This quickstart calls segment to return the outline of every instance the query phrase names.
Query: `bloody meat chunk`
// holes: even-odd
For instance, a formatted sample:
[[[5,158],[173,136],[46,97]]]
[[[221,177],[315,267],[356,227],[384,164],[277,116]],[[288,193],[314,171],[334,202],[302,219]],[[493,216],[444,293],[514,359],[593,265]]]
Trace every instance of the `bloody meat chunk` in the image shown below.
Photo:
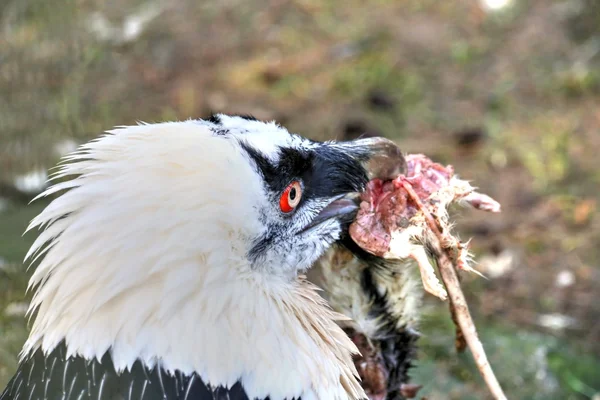
[[[436,276],[428,258],[426,248],[433,236],[420,207],[426,207],[430,214],[436,217],[439,228],[445,238],[445,247],[455,247],[458,267],[468,270],[472,270],[468,265],[468,253],[465,246],[458,239],[451,235],[447,212],[447,208],[451,203],[459,201],[485,211],[500,212],[500,205],[489,196],[476,192],[467,181],[462,180],[455,176],[453,167],[439,164],[420,154],[412,154],[405,157],[407,165],[406,175],[398,175],[395,179],[386,181],[375,179],[369,182],[365,191],[361,196],[360,208],[355,221],[350,227],[350,234],[354,241],[367,251],[380,257],[402,259],[411,258],[418,262],[425,290],[445,300],[446,293]]]

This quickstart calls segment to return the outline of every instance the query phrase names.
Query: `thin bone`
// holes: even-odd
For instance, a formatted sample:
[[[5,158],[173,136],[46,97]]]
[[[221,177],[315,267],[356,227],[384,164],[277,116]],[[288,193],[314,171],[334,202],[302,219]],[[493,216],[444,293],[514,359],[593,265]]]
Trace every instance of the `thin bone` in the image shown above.
[[[414,248],[410,255],[418,264],[424,289],[428,292],[439,298],[443,301],[447,300],[448,295],[444,287],[440,282],[435,274],[434,266],[430,262],[424,247],[420,246],[414,246]]]
[[[490,365],[482,344],[478,337],[477,331],[469,311],[468,306],[460,285],[454,266],[451,261],[451,257],[448,253],[448,249],[443,249],[441,243],[443,240],[443,236],[429,211],[421,202],[418,196],[408,182],[404,182],[403,184],[408,193],[424,215],[430,229],[436,236],[438,240],[432,240],[430,244],[436,257],[439,271],[450,297],[450,307],[461,332],[471,351],[477,366],[489,389],[495,399],[500,400],[507,400],[505,395]]]

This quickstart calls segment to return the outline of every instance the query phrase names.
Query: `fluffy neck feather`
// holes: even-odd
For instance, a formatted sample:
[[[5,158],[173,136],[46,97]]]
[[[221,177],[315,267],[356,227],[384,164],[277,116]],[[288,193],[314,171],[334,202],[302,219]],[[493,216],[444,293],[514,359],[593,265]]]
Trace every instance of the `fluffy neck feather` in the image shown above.
[[[150,367],[159,364],[167,371],[197,372],[208,383],[230,386],[240,379],[250,398],[264,398],[269,395],[271,399],[297,398],[310,399],[352,399],[365,398],[356,376],[356,371],[350,355],[358,350],[334,321],[346,318],[329,309],[312,285],[301,278],[292,283],[279,285],[261,283],[251,280],[232,280],[226,285],[213,284],[213,289],[198,291],[167,313],[161,301],[147,301],[163,290],[161,282],[170,279],[168,274],[156,278],[141,287],[114,299],[92,312],[86,306],[88,300],[87,296],[76,297],[58,312],[62,317],[52,320],[53,313],[42,311],[46,307],[53,309],[52,301],[42,303],[30,337],[25,347],[26,354],[41,346],[48,353],[62,340],[66,340],[69,354],[81,355],[89,359],[100,358],[109,349],[116,369],[127,369],[138,359]],[[212,276],[217,282],[224,278]]]
[[[57,176],[61,178],[72,175],[78,177],[51,187],[44,195],[70,189],[49,205],[32,223],[30,227],[45,227],[27,256],[43,256],[29,284],[37,289],[29,310],[37,312],[30,336],[23,349],[24,357],[39,347],[48,352],[64,339],[70,354],[99,358],[109,350],[117,369],[129,368],[137,358],[149,366],[159,364],[168,371],[196,372],[209,384],[232,385],[240,379],[250,398],[353,399],[366,397],[356,379],[351,354],[357,349],[334,321],[342,317],[329,309],[311,285],[303,279],[290,281],[253,270],[245,256],[248,250],[248,239],[260,229],[255,209],[244,194],[258,192],[262,183],[229,141],[214,137],[192,122],[124,128],[86,146],[69,158],[77,162],[63,165]],[[215,176],[227,177],[216,181]]]

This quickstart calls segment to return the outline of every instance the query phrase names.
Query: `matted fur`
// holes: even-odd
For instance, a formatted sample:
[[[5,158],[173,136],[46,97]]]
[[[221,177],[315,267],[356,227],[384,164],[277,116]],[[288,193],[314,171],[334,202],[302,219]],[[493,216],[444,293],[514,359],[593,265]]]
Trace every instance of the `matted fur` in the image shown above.
[[[324,289],[323,293],[334,310],[350,318],[340,323],[341,327],[349,327],[371,339],[375,339],[385,331],[381,326],[390,322],[381,320],[382,316],[373,313],[372,299],[362,286],[361,281],[362,271],[366,268],[372,268],[373,277],[378,293],[386,298],[386,309],[393,319],[394,327],[400,330],[405,329],[416,330],[418,325],[421,303],[421,288],[414,263],[408,262],[400,263],[388,262],[386,265],[389,270],[375,267],[358,258],[350,251],[340,246],[329,248],[308,273],[310,280]]]
[[[168,371],[197,372],[207,384],[230,386],[240,379],[250,398],[353,399],[366,397],[357,380],[351,354],[358,350],[334,321],[344,317],[330,310],[311,285],[302,278],[292,280],[252,268],[246,258],[251,239],[262,232],[257,209],[268,204],[261,179],[234,139],[215,135],[204,125],[188,121],[119,128],[88,144],[67,158],[54,179],[62,180],[41,195],[46,196],[68,189],[35,218],[28,229],[44,228],[26,257],[41,260],[29,283],[36,291],[29,311],[37,314],[22,354],[23,358],[39,347],[48,353],[64,340],[70,354],[99,358],[109,349],[116,369],[129,368],[137,358],[150,367],[158,363]]]

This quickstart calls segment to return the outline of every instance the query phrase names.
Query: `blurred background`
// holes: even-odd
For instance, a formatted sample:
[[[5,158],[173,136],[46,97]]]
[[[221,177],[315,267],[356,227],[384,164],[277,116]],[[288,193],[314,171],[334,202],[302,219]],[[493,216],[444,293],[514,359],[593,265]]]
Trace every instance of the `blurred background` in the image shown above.
[[[0,389],[15,370],[18,352],[26,336],[24,293],[28,275],[21,260],[36,234],[21,235],[30,219],[46,205],[42,200],[27,207],[27,202],[45,186],[46,172],[63,154],[115,125],[206,117],[212,112],[252,114],[260,119],[275,119],[293,131],[315,139],[349,139],[364,135],[386,136],[397,141],[405,152],[423,152],[435,160],[453,164],[460,175],[503,203],[503,214],[493,216],[466,210],[456,212],[457,228],[463,238],[473,237],[473,248],[481,270],[489,279],[465,275],[463,281],[480,333],[497,374],[510,399],[600,399],[600,49],[600,0],[398,0],[394,1],[246,0],[199,1],[195,0],[1,0],[0,5]],[[425,386],[419,394],[430,399],[485,399],[488,395],[469,354],[457,355],[454,349],[454,331],[446,305],[428,295],[423,314],[421,349],[413,380]]]

